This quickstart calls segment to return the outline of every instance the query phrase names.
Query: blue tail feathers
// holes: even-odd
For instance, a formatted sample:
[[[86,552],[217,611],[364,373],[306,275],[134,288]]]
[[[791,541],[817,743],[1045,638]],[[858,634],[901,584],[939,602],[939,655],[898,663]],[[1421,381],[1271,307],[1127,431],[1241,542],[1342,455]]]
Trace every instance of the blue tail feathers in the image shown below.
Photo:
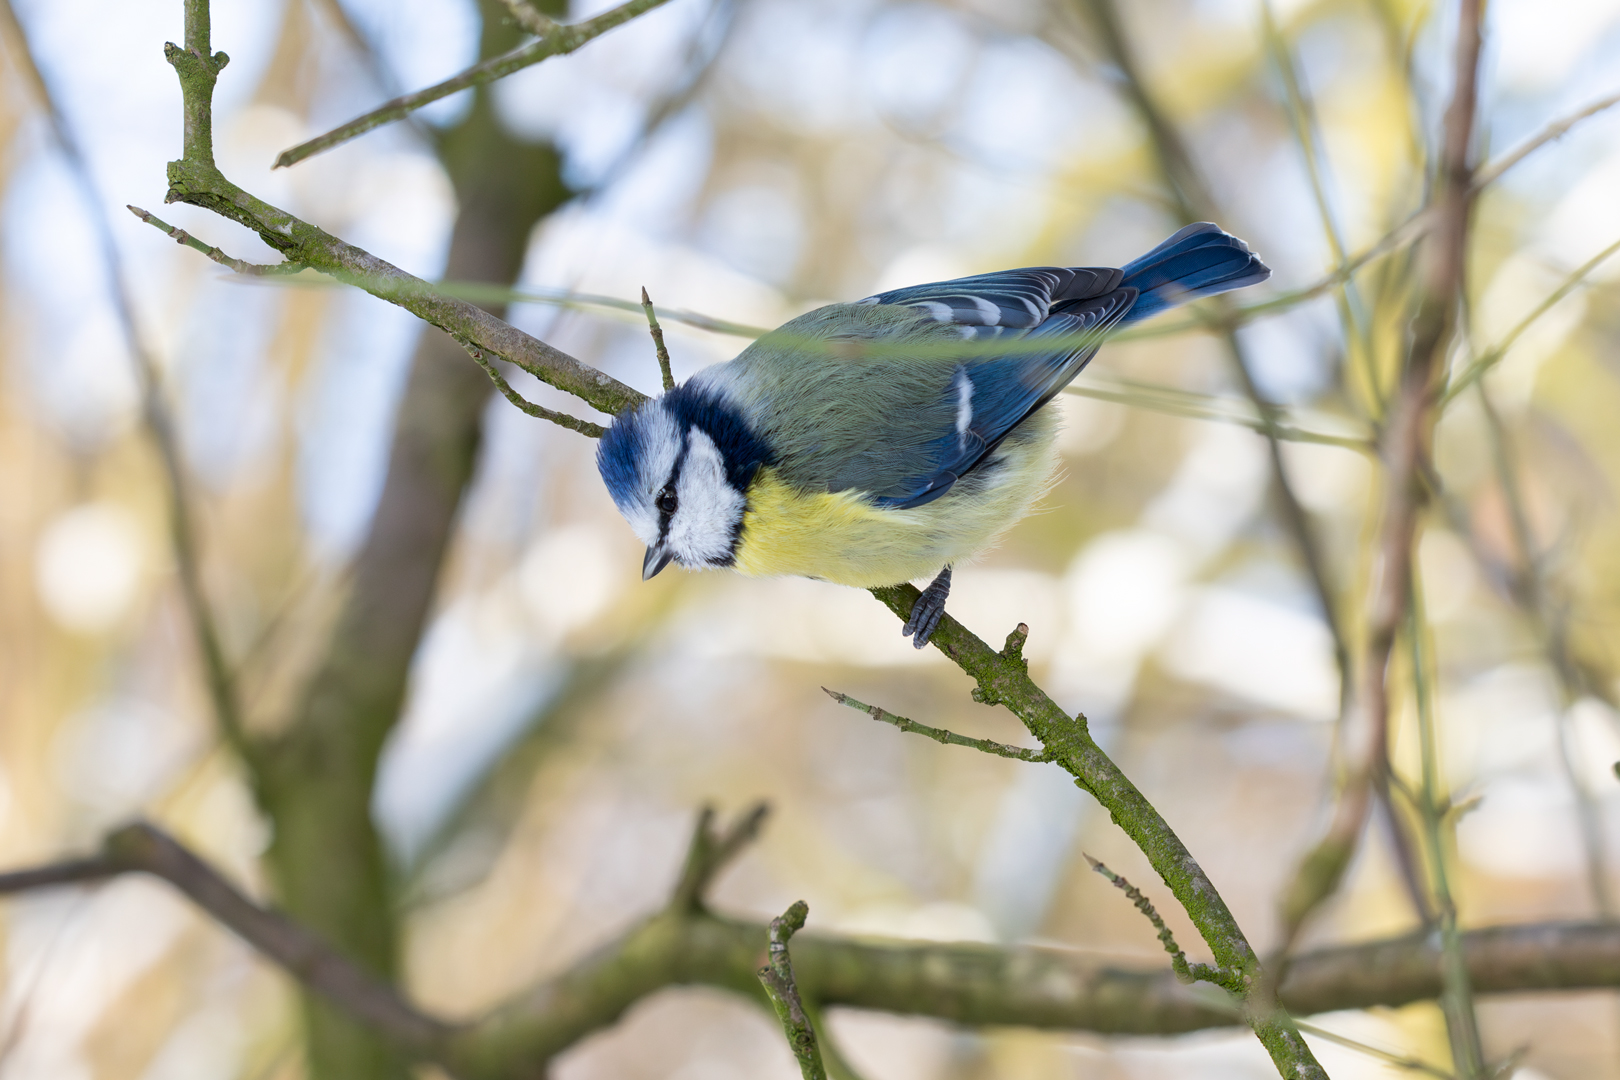
[[[1138,288],[1140,296],[1120,325],[1141,322],[1171,307],[1266,280],[1272,272],[1241,240],[1206,222],[1187,226],[1144,255],[1124,266],[1120,286]]]

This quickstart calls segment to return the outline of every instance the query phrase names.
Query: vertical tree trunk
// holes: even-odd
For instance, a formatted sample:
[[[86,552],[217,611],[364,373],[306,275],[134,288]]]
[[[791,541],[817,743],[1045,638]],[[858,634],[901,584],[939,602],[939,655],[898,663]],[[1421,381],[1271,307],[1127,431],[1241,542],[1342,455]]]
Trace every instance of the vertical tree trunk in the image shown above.
[[[369,812],[377,759],[403,705],[409,668],[426,622],[462,495],[473,476],[482,411],[492,389],[486,377],[455,342],[436,329],[426,329],[413,359],[393,438],[385,488],[352,573],[352,585],[323,657],[286,729],[256,756],[258,790],[275,829],[268,857],[282,907],[378,974],[393,979],[398,973],[399,930],[385,853]],[[516,142],[498,124],[486,89],[480,88],[469,116],[440,139],[439,152],[455,186],[459,207],[446,274],[448,278],[508,283],[516,277],[532,225],[568,198],[553,147]],[[305,997],[306,1060],[312,1080],[404,1080],[409,1070],[384,1044],[322,1003]],[[501,7],[485,1],[481,55],[489,56],[515,46],[517,35]]]

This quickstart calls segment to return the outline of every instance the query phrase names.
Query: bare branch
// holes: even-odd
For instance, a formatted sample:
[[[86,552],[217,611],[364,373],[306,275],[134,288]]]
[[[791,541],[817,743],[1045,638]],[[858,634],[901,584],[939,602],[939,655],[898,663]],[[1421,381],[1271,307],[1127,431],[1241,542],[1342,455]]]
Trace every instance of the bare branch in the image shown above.
[[[641,301],[649,326],[649,330],[655,345],[655,350],[661,373],[663,387],[666,393],[675,388],[675,383],[671,368],[670,356],[664,342],[663,331],[657,320],[653,305],[644,285],[641,291]]]
[[[868,714],[874,719],[895,726],[902,731],[919,734],[943,744],[965,746],[992,755],[1030,762],[1041,763],[1053,760],[1046,751],[1014,746],[985,739],[970,738],[944,729],[930,727],[888,712],[878,707],[865,704],[845,694],[823,687],[823,692],[840,704]]]
[[[556,24],[537,40],[505,54],[482,62],[451,78],[426,89],[401,96],[333,130],[282,152],[274,163],[277,168],[290,166],[374,129],[404,118],[416,110],[459,91],[494,81],[549,58],[573,52],[591,40],[662,4],[668,0],[629,0],[620,6],[582,23],[563,25]],[[512,0],[508,4],[515,12],[524,0]]]
[[[672,893],[670,908],[677,911],[692,913],[704,910],[706,894],[716,876],[749,844],[755,840],[770,810],[769,804],[762,800],[736,819],[725,833],[717,834],[714,829],[714,809],[706,806],[700,812],[678,882]]]
[[[530,402],[515,391],[500,372],[497,366],[489,360],[481,348],[462,335],[451,335],[471,357],[484,370],[499,392],[511,403],[526,414],[542,419],[593,438],[601,438],[607,430],[601,426]]]
[[[168,224],[149,212],[133,205],[127,205],[127,209],[144,222],[155,227],[177,241],[181,245],[200,252],[212,260],[236,273],[248,276],[284,276],[298,273],[309,268],[302,264],[290,262],[278,264],[256,264],[232,257],[216,246],[211,246],[192,236],[184,230]]]
[[[1089,854],[1082,853],[1090,867],[1124,892],[1134,905],[1154,926],[1161,943],[1171,959],[1172,969],[1178,979],[1185,983],[1201,980],[1241,994],[1241,987],[1233,989],[1227,985],[1233,980],[1231,974],[1203,964],[1189,964],[1184,953],[1175,940],[1172,932],[1146,896],[1126,879]]]
[[[1598,100],[1579,110],[1548,125],[1539,132],[1499,158],[1476,171],[1471,187],[1472,193],[1476,194],[1530,154],[1544,145],[1560,138],[1581,121],[1606,110],[1620,103],[1620,92]]]
[[[1275,1001],[1275,988],[1232,913],[1196,859],[1155,808],[1091,737],[1084,715],[1070,717],[1029,677],[1027,664],[1012,638],[999,654],[946,613],[930,641],[977,684],[972,697],[983,704],[1005,704],[1039,741],[1049,756],[1102,805],[1138,847],[1187,912],[1213,954],[1218,967],[1234,973],[1235,982],[1243,987],[1244,1015],[1281,1074],[1302,1080],[1326,1076],[1287,1014]],[[914,586],[904,585],[869,590],[902,621],[907,618],[920,594]]]
[[[758,996],[757,960],[770,935],[764,924],[724,919],[672,905],[563,973],[524,992],[482,1021],[458,1027],[424,1015],[296,922],[258,906],[179,843],[148,824],[113,833],[100,855],[0,875],[0,894],[95,881],[130,872],[147,872],[168,881],[259,952],[413,1055],[439,1062],[459,1077],[515,1078],[535,1075],[553,1055],[612,1022],[636,1001],[664,986],[703,984]],[[885,942],[805,932],[794,939],[793,968],[799,994],[820,1004],[935,1017],[964,1025],[1007,1025],[1116,1034],[1171,1034],[1241,1023],[1238,1012],[1187,990],[1169,970],[1120,969],[1076,951],[973,943]],[[1463,933],[1460,944],[1476,992],[1515,993],[1620,987],[1620,924],[1597,922],[1528,924]],[[1432,934],[1420,933],[1297,955],[1279,991],[1284,1005],[1301,1015],[1433,999],[1442,990],[1441,951]],[[745,814],[709,851],[736,850],[757,826],[761,809]]]
[[[1439,404],[1443,407],[1503,359],[1507,352],[1523,333],[1549,310],[1581,284],[1596,268],[1620,250],[1620,240],[1616,240],[1568,275],[1562,283],[1507,333],[1501,341],[1484,352],[1452,380],[1441,396]]]
[[[1280,440],[1335,446],[1367,453],[1376,449],[1370,436],[1340,435],[1308,429],[1295,424],[1275,422],[1268,428],[1265,420],[1240,409],[1253,404],[1249,400],[1200,394],[1174,387],[1087,373],[1063,389],[1066,393],[1192,419],[1235,424],[1263,434],[1269,431]]]
[[[103,879],[129,872],[146,872],[169,882],[210,915],[308,987],[414,1055],[432,1057],[453,1028],[414,1009],[402,999],[396,989],[372,976],[304,927],[251,901],[215,870],[166,833],[150,824],[136,823],[108,835],[101,856],[0,875],[0,893]]]
[[[1438,173],[1430,202],[1435,212],[1435,226],[1419,251],[1416,310],[1403,375],[1383,439],[1386,479],[1377,550],[1380,562],[1369,597],[1366,646],[1360,696],[1370,727],[1366,756],[1353,783],[1388,790],[1390,772],[1388,733],[1391,708],[1390,663],[1397,632],[1409,614],[1419,514],[1425,499],[1423,477],[1427,472],[1446,353],[1457,327],[1465,287],[1474,179],[1469,157],[1475,130],[1483,0],[1459,0],[1452,98],[1445,113]],[[1459,1075],[1469,1080],[1484,1076],[1484,1059],[1454,909],[1443,902],[1436,918],[1447,956],[1445,987],[1440,999]]]
[[[511,363],[611,416],[645,401],[644,395],[523,332],[473,303],[440,293],[428,283],[256,197],[229,181],[216,167],[212,155],[211,98],[218,74],[229,59],[222,53],[209,56],[207,3],[202,0],[186,0],[186,49],[169,44],[165,54],[180,78],[186,122],[183,158],[169,163],[167,201],[192,203],[252,229],[289,261],[312,268],[399,306],[431,324]],[[581,26],[591,26],[616,14],[612,12]],[[633,0],[648,7],[663,0]]]
[[[808,907],[802,899],[792,904],[784,914],[772,920],[769,929],[768,962],[757,973],[787,1038],[804,1080],[827,1080],[815,1031],[801,1001],[794,978],[788,946],[789,939],[803,927],[808,914]]]

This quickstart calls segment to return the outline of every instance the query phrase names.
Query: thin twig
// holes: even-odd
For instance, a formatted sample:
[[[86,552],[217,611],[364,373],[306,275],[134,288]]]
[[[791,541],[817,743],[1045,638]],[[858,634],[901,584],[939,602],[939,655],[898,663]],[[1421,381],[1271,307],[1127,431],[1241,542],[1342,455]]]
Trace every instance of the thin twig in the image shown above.
[[[802,1080],[827,1080],[814,1028],[802,1004],[794,978],[788,946],[789,939],[804,925],[808,912],[806,902],[800,900],[792,904],[783,915],[772,920],[769,932],[768,963],[757,971],[758,977],[776,1013],[801,1072]]]
[[[260,199],[231,182],[221,173],[213,159],[211,108],[214,85],[228,58],[222,53],[210,54],[205,0],[187,0],[186,47],[168,46],[165,55],[181,81],[184,122],[183,158],[169,162],[167,201],[192,203],[251,229],[291,262],[297,262],[399,306],[452,335],[461,335],[487,353],[502,358],[610,416],[646,401],[645,395],[522,331],[476,304],[441,293],[427,282]]]
[[[1545,558],[1533,535],[1518,472],[1511,453],[1506,428],[1484,381],[1475,384],[1485,422],[1484,428],[1519,559],[1518,571],[1508,570],[1507,594],[1526,616],[1541,640],[1561,693],[1556,721],[1560,764],[1574,796],[1592,902],[1599,918],[1613,915],[1602,811],[1578,772],[1571,731],[1573,706],[1588,690],[1588,682],[1571,649],[1566,606],[1555,601],[1546,571]]]
[[[1483,1080],[1485,1060],[1473,1002],[1473,993],[1462,948],[1457,906],[1451,883],[1446,830],[1450,823],[1442,805],[1447,798],[1441,791],[1439,752],[1436,733],[1432,671],[1434,665],[1418,578],[1414,570],[1408,607],[1407,634],[1417,710],[1421,780],[1416,804],[1423,827],[1441,946],[1443,991],[1440,1004],[1447,1017],[1454,1062],[1464,1080]]]
[[[1191,964],[1175,940],[1172,932],[1146,896],[1126,879],[1089,854],[1082,853],[1090,867],[1122,891],[1155,928],[1162,945],[1171,958],[1172,968],[1177,978],[1183,982],[1205,981],[1237,993],[1242,993],[1241,984],[1234,985],[1234,975],[1201,963]]]
[[[1186,418],[1234,424],[1262,434],[1269,430],[1263,419],[1239,410],[1253,407],[1250,400],[1201,394],[1174,387],[1084,373],[1079,379],[1064,389],[1065,393]],[[1376,448],[1371,436],[1342,435],[1308,429],[1295,424],[1278,422],[1268,428],[1280,440],[1340,447],[1366,453],[1374,452]]]
[[[1459,1080],[1455,1074],[1412,1056],[1383,1049],[1304,1021],[1295,1020],[1301,1031],[1336,1044],[1379,1059],[1397,1068],[1434,1077],[1438,1080]]]
[[[298,273],[309,268],[303,264],[288,261],[278,264],[256,264],[232,257],[216,246],[211,246],[196,238],[184,230],[168,224],[149,212],[133,205],[126,205],[127,209],[144,222],[155,227],[177,241],[181,245],[200,252],[212,260],[239,274],[250,276],[286,276]]]
[[[742,850],[756,839],[770,810],[769,804],[761,801],[739,816],[722,835],[714,830],[715,813],[712,807],[706,806],[701,809],[685,858],[681,875],[671,894],[670,909],[694,914],[705,909],[706,895],[715,878]]]
[[[51,94],[9,0],[0,0],[0,16],[8,36],[16,40],[19,63],[25,68],[27,80],[34,88],[55,138],[83,192],[94,225],[117,317],[135,366],[145,424],[156,448],[164,479],[170,544],[183,603],[197,645],[210,704],[223,740],[246,759],[253,747],[245,734],[235,674],[225,652],[217,621],[203,584],[200,554],[191,495],[175,423],[164,392],[159,365],[147,348],[138,324],[134,301],[124,277],[120,253],[90,166]]]
[[[1444,406],[1493,367],[1500,362],[1518,338],[1548,311],[1576,288],[1600,265],[1620,250],[1619,238],[1568,275],[1560,285],[1513,327],[1498,343],[1487,350],[1451,381],[1442,394],[1440,404]]]
[[[485,372],[502,395],[511,403],[526,414],[542,419],[593,438],[600,438],[606,431],[605,427],[536,404],[524,398],[514,390],[480,347],[464,336],[453,334],[454,339]]]
[[[1387,789],[1390,775],[1388,728],[1393,696],[1391,662],[1397,632],[1410,619],[1419,513],[1425,499],[1423,479],[1428,469],[1446,351],[1457,332],[1465,289],[1474,178],[1469,158],[1475,130],[1482,32],[1483,0],[1459,0],[1452,97],[1443,118],[1443,138],[1431,200],[1436,212],[1435,226],[1419,253],[1417,301],[1405,367],[1383,443],[1387,477],[1378,548],[1380,562],[1369,605],[1362,702],[1371,723],[1371,745],[1365,768],[1371,783]],[[1446,992],[1440,997],[1454,1059],[1464,1080],[1479,1080],[1485,1068],[1466,974],[1455,961],[1447,963]],[[1456,933],[1454,912],[1447,914],[1444,896],[1438,916],[1442,936]],[[1399,827],[1391,806],[1392,823]]]
[[[649,325],[649,330],[655,345],[655,350],[661,373],[663,388],[666,393],[675,388],[675,382],[672,374],[670,357],[664,341],[663,331],[658,322],[652,302],[644,285],[641,290],[641,304]]]
[[[1261,8],[1264,35],[1283,83],[1292,129],[1302,157],[1318,214],[1335,266],[1341,268],[1347,264],[1347,250],[1331,207],[1324,172],[1327,167],[1325,150],[1322,146],[1315,109],[1300,73],[1294,52],[1277,23],[1269,0],[1264,1]],[[1345,340],[1365,366],[1371,365],[1372,350],[1366,327],[1366,317],[1355,291],[1353,279],[1348,276],[1334,294]]]
[[[1560,138],[1581,121],[1606,110],[1620,103],[1620,92],[1598,100],[1579,110],[1550,124],[1501,157],[1477,170],[1470,190],[1476,194],[1530,154],[1544,145]]]
[[[840,692],[822,686],[823,692],[840,704],[868,714],[874,719],[893,725],[902,731],[919,734],[943,744],[964,746],[992,755],[1035,763],[1049,762],[1053,759],[1046,751],[1014,746],[985,739],[970,738],[944,729],[934,728],[888,712],[876,706],[868,705]]]
[[[544,60],[573,52],[591,40],[662,4],[668,0],[629,0],[623,4],[585,22],[565,25],[557,24],[537,40],[502,55],[481,62],[453,77],[428,88],[401,96],[341,126],[282,152],[274,163],[277,168],[290,166],[372,130],[403,118],[425,106],[459,91],[499,79]]]

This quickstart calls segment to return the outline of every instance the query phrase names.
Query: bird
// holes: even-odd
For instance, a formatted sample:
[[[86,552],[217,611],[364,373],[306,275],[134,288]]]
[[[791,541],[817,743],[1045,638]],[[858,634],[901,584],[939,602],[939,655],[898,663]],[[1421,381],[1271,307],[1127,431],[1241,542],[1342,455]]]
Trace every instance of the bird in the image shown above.
[[[596,461],[608,494],[646,549],[642,579],[650,579],[672,562],[690,569],[731,568],[749,576],[802,576],[867,589],[933,577],[912,607],[902,631],[918,649],[929,643],[944,614],[953,566],[988,549],[1046,493],[1056,470],[1058,417],[1050,401],[1084,368],[1110,333],[1183,303],[1262,282],[1272,272],[1244,242],[1209,222],[1188,225],[1125,267],[1027,267],[902,288],[813,310],[758,338],[733,359],[704,368],[673,389],[619,414],[600,439]]]

